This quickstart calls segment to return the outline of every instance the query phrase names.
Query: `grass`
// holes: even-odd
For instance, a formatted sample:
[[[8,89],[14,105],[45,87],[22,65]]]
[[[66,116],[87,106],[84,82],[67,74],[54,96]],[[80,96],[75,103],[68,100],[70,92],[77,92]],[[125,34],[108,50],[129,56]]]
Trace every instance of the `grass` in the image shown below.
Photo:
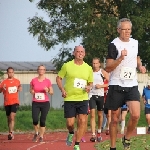
[[[140,135],[142,136],[138,136],[131,138],[131,145],[130,150],[150,150],[150,136],[148,135]],[[109,140],[105,141],[99,144],[95,145],[95,148],[98,150],[109,150],[110,148],[109,141],[107,141]],[[123,145],[122,144],[121,139],[117,139],[117,140],[116,144],[117,150],[121,150],[123,149]]]
[[[24,107],[20,107],[18,112],[17,113],[16,118],[15,131],[19,132],[20,131],[33,131],[32,121],[31,108],[30,106],[26,106]],[[46,126],[47,130],[62,130],[66,129],[66,122],[64,118],[64,113],[62,109],[56,109],[58,110],[52,109],[51,109],[48,114],[46,122]],[[5,112],[3,108],[1,108],[0,111],[0,132],[4,132],[8,131],[7,122]],[[141,111],[141,116],[139,121],[138,126],[142,127],[147,126],[146,120],[145,118],[144,111]],[[90,127],[90,121],[88,121],[88,127]],[[128,120],[129,116],[128,114],[126,119]],[[89,118],[90,120],[90,117]]]

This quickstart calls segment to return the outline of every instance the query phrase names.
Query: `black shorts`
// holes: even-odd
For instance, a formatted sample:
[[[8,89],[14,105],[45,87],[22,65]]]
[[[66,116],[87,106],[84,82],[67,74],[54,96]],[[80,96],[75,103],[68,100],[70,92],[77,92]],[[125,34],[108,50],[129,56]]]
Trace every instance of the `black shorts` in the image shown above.
[[[128,87],[121,87],[117,85],[109,85],[108,93],[107,96],[105,106],[107,108],[110,110],[116,110],[121,107],[128,101],[139,101],[140,103],[140,94],[138,90],[138,86]]]
[[[150,108],[145,107],[145,114],[150,114]]]
[[[123,111],[127,111],[127,108],[121,108],[121,113]]]
[[[76,117],[77,113],[78,115],[81,114],[87,114],[88,110],[88,100],[84,100],[82,101],[65,101],[64,104],[64,116],[65,118],[69,118]]]
[[[105,108],[104,106],[104,112],[107,116],[108,112],[108,108]]]
[[[97,107],[98,112],[99,111],[103,111],[104,105],[104,96],[102,96],[92,95],[92,96],[89,101],[89,106],[91,111],[91,109],[96,109],[96,105]]]
[[[11,112],[16,113],[19,107],[19,104],[12,104],[14,105],[9,105],[5,106],[6,115],[9,116],[11,115],[9,114],[13,113]]]

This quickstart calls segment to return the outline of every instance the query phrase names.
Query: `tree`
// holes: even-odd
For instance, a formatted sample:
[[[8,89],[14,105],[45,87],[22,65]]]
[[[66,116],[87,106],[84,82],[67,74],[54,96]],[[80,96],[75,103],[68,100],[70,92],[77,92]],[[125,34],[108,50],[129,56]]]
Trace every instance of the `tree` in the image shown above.
[[[132,34],[134,38],[138,39],[140,43],[140,47],[144,52],[140,54],[144,63],[147,64],[148,69],[150,69],[150,37],[149,33],[150,29],[150,5],[149,0],[96,0],[50,0],[40,0],[36,7],[46,12],[49,17],[49,21],[45,21],[42,17],[34,16],[33,18],[29,18],[29,26],[28,30],[34,37],[38,37],[38,44],[45,48],[47,50],[49,50],[60,43],[67,44],[70,40],[74,40],[78,37],[82,38],[82,44],[86,50],[86,56],[85,61],[90,64],[93,57],[99,57],[103,62],[103,58],[107,56],[107,47],[110,42],[117,36],[116,27],[117,19],[126,17],[131,19],[133,23],[133,30]],[[61,49],[59,55],[53,60],[58,70],[64,62],[73,58],[70,49]]]

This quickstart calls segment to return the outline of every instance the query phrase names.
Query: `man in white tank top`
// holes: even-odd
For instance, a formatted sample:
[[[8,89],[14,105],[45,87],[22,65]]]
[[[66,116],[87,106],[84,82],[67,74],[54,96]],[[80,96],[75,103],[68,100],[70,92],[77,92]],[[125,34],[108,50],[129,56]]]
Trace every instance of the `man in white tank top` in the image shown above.
[[[101,133],[102,124],[103,120],[103,115],[104,99],[104,87],[107,87],[108,85],[109,84],[104,84],[104,79],[105,77],[108,81],[109,76],[107,72],[105,70],[101,69],[100,68],[100,59],[98,58],[94,58],[92,63],[93,65],[93,75],[94,79],[93,82],[93,86],[89,94],[89,98],[90,114],[90,120],[91,126],[92,136],[90,140],[91,142],[95,142],[97,140],[99,143],[102,140]],[[95,129],[95,112],[97,106],[98,122],[98,127],[97,136],[96,138]]]
[[[110,136],[110,146],[111,144],[110,150],[116,150],[117,125],[119,120],[120,108],[125,102],[128,106],[130,114],[130,118],[127,126],[127,130],[125,135],[122,140],[123,145],[125,150],[126,149],[130,150],[130,140],[132,133],[136,126],[138,122],[140,115],[140,95],[138,89],[137,75],[136,68],[137,70],[138,68],[141,73],[145,73],[146,71],[145,67],[143,66],[142,65],[139,54],[138,41],[129,37],[131,36],[132,24],[130,20],[126,18],[125,18],[118,20],[117,29],[118,34],[119,32],[119,37],[114,39],[109,45],[108,48],[108,53],[105,70],[110,73],[109,88],[107,96],[106,105],[105,105],[107,108],[111,110]]]

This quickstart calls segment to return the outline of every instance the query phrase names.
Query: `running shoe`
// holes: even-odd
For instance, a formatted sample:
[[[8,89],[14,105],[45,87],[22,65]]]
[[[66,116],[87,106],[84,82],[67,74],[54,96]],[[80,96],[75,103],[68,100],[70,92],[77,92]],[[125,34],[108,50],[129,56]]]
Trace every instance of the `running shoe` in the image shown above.
[[[150,127],[148,127],[148,134],[150,134]]]
[[[74,148],[74,150],[80,150],[80,149],[79,145],[75,145]]]
[[[96,136],[92,136],[90,139],[91,142],[96,142]]]
[[[71,146],[72,144],[74,134],[71,134],[69,133],[66,140],[66,144],[67,146]]]
[[[81,139],[81,142],[86,142],[85,138],[83,136]]]
[[[123,136],[122,141],[124,148],[124,150],[130,150],[130,140],[125,139],[125,136],[124,138]]]
[[[107,128],[106,133],[106,135],[109,135],[109,130]]]
[[[9,133],[8,138],[8,140],[10,140],[14,139],[14,135],[11,133]]]
[[[100,142],[102,141],[102,138],[101,133],[97,133],[97,141]]]
[[[39,142],[43,142],[43,138],[41,136],[39,139]]]
[[[34,136],[32,140],[33,142],[37,142],[37,140],[38,134],[34,134]]]

